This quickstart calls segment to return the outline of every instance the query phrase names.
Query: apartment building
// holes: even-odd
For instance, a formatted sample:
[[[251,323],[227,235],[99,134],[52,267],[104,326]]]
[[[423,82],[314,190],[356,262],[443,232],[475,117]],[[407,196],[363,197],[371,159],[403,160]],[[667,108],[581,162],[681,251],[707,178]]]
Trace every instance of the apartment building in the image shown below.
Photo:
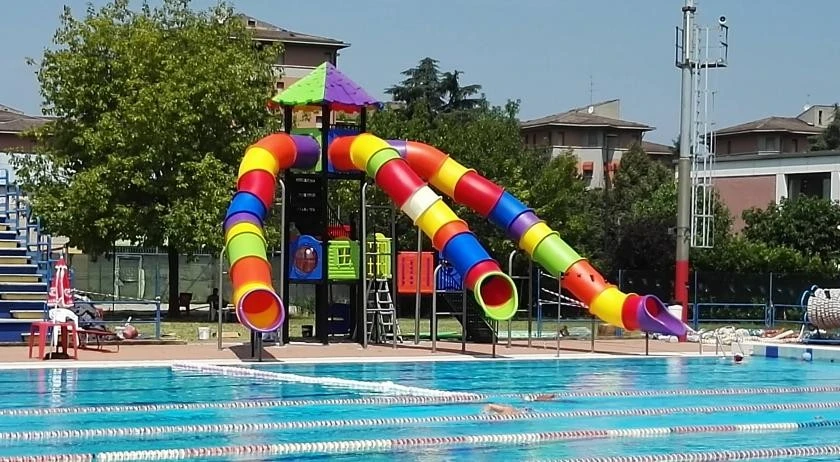
[[[643,137],[645,133],[655,129],[651,125],[620,119],[620,99],[614,99],[601,102],[536,119],[522,122],[520,130],[523,142],[528,147],[549,149],[556,155],[566,151],[571,151],[579,158],[579,168],[582,175],[592,188],[601,188],[608,185],[610,179],[618,167],[622,154],[635,144],[644,144]],[[669,158],[671,153],[667,146],[656,143],[647,143],[653,156]]]

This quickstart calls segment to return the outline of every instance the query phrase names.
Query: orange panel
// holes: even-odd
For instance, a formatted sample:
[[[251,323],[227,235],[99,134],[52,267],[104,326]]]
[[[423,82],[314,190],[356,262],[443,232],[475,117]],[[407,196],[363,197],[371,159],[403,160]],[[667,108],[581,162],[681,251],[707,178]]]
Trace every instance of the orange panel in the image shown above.
[[[412,294],[416,293],[417,284],[416,279],[416,273],[417,269],[416,265],[417,257],[416,252],[399,252],[397,258],[397,285],[398,293],[405,294]],[[430,252],[421,252],[420,280],[420,290],[422,294],[431,294],[434,268],[434,255]]]
[[[588,261],[582,259],[573,264],[564,274],[562,282],[563,288],[569,291],[582,302],[588,305],[593,301],[595,297],[607,288],[607,284],[599,272],[592,267]]]

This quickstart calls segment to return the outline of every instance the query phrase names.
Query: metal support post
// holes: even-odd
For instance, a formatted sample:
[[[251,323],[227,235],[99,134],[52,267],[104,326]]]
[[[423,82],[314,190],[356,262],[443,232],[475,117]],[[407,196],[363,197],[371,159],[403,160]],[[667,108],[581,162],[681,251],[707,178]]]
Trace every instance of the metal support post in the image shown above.
[[[366,350],[368,346],[368,299],[369,295],[368,291],[367,270],[367,191],[369,183],[365,182],[361,188],[361,221],[360,244],[360,269],[362,284],[362,296],[363,336],[362,345]]]
[[[649,345],[650,337],[648,332],[645,332],[645,355],[648,356],[649,354]]]
[[[462,280],[462,341],[462,345],[461,349],[462,353],[466,353],[467,322],[467,300],[468,292],[466,286],[465,281]]]
[[[558,302],[557,306],[556,327],[555,333],[556,335],[556,352],[558,359],[560,355],[560,336],[561,332],[560,323],[561,319],[562,297],[562,281],[563,273],[561,272],[557,277],[558,287]],[[594,342],[593,344],[593,352],[594,350]]]
[[[517,253],[517,249],[510,252],[508,260],[508,274],[513,278],[513,265],[514,259]],[[507,348],[511,348],[512,342],[512,318],[507,320]]]
[[[421,289],[420,285],[422,258],[422,231],[418,226],[417,231],[417,247],[415,269],[415,281],[416,285],[415,302],[415,323],[414,344],[418,345],[420,341],[420,333],[419,335],[420,325],[421,297]]]
[[[430,329],[432,347],[432,353],[436,353],[437,331],[437,282],[438,274],[441,268],[439,263],[435,268],[433,273],[432,290],[431,324]]]
[[[692,195],[691,186],[691,166],[692,94],[693,78],[695,67],[692,54],[693,50],[694,14],[696,10],[693,0],[686,0],[683,8],[682,51],[678,64],[682,72],[681,81],[680,134],[680,148],[678,166],[678,208],[676,234],[675,298],[683,307],[681,321],[686,322],[688,292],[687,294],[690,243],[691,199]]]
[[[593,353],[595,352],[595,348],[596,328],[597,328],[596,323],[596,318],[593,316],[591,319],[591,327],[590,352]]]
[[[278,178],[277,182],[279,189],[279,197],[282,198],[280,212],[281,221],[280,230],[280,243],[285,242],[286,237],[285,233],[286,217],[286,186],[283,180]],[[288,300],[281,299],[281,305],[284,312],[284,321],[276,332],[276,345],[281,346],[284,344],[283,330],[284,332],[283,324],[288,323]],[[285,250],[281,250],[280,255],[280,269],[277,273],[279,276],[279,286],[284,288],[286,274],[285,259],[286,254]],[[222,298],[222,291],[220,286],[219,293],[219,317],[221,318],[223,307],[221,302]],[[280,248],[285,249],[285,247]]]
[[[224,308],[223,305],[224,265],[225,247],[219,252],[219,281],[218,308],[219,312],[217,313],[218,317],[217,346],[218,350],[223,350],[223,345],[222,335],[223,331],[223,320],[222,313]]]
[[[527,344],[528,348],[532,348],[532,331],[533,319],[534,297],[534,277],[533,279],[534,271],[534,264],[530,262],[529,266],[528,283],[528,315],[527,319],[528,327],[527,326],[528,333]]]

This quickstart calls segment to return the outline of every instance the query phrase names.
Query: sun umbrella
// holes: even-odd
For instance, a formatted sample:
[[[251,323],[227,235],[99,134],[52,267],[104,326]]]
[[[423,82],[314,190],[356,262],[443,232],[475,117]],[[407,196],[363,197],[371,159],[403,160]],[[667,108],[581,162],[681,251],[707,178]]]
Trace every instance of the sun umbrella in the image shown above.
[[[72,308],[74,304],[69,272],[63,255],[58,261],[56,265],[54,274],[51,283],[47,303],[48,307],[61,308]]]

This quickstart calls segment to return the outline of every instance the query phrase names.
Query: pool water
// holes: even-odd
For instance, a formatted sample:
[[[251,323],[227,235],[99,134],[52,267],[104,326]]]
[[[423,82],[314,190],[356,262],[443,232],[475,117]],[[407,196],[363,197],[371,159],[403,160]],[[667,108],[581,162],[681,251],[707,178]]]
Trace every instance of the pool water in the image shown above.
[[[53,455],[314,442],[440,437],[453,444],[381,450],[341,449],[328,453],[302,454],[299,447],[284,455],[250,455],[236,460],[279,461],[283,460],[402,461],[539,461],[625,455],[649,455],[726,450],[828,446],[840,439],[840,408],[840,364],[810,363],[783,359],[750,358],[741,366],[715,358],[673,358],[465,361],[253,366],[261,371],[399,384],[433,390],[482,394],[480,401],[458,398],[453,402],[377,402],[384,394],[347,387],[281,382],[268,378],[228,376],[205,372],[164,368],[68,369],[0,371],[0,436],[0,458],[14,456]],[[596,439],[587,436],[564,440],[517,443],[512,435],[546,432],[611,430],[640,429],[634,433]],[[735,431],[731,428],[704,430],[696,426],[820,422],[827,426],[776,431]],[[535,414],[526,418],[493,421],[481,416],[487,402],[507,404]],[[525,402],[520,394],[563,392],[555,402]],[[678,433],[650,436],[647,428],[691,426]],[[778,460],[839,460],[837,455],[815,457],[786,457]],[[452,442],[445,438],[508,435],[483,442],[468,438]],[[165,429],[161,426],[197,426],[200,430]],[[172,408],[175,403],[194,403],[188,408]],[[78,430],[72,434],[54,434],[59,430]],[[191,460],[235,460],[204,457]],[[75,408],[71,413],[48,409]],[[797,393],[788,393],[791,387],[802,387]],[[719,390],[699,394],[691,390]],[[22,440],[19,432],[33,432]],[[602,396],[587,396],[588,392],[599,392]],[[255,424],[250,429],[236,424]]]

